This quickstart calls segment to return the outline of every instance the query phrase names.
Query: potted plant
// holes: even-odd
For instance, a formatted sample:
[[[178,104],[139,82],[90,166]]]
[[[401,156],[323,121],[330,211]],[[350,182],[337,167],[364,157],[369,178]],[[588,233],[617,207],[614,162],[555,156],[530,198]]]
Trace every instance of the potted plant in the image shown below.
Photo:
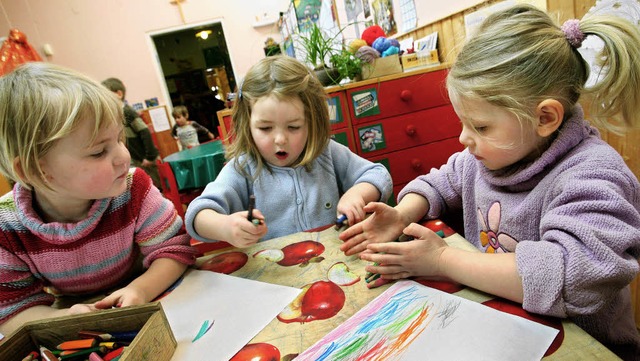
[[[362,60],[354,55],[352,52],[344,48],[343,49],[335,53],[330,56],[330,60],[333,68],[337,70],[341,79],[349,79],[354,80],[359,79],[362,72]]]
[[[351,59],[346,56],[348,52],[344,47],[338,37],[342,30],[333,35],[328,34],[315,23],[313,23],[308,33],[300,34],[297,41],[304,53],[305,62],[316,71],[316,74],[323,85],[338,84],[342,78],[346,76],[352,78],[347,74],[353,74],[353,63],[349,61]]]

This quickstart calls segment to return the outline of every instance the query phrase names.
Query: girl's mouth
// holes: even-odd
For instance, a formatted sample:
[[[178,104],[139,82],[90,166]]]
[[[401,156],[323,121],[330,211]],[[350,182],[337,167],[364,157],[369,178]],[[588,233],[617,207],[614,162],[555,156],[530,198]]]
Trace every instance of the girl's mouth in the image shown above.
[[[289,153],[282,151],[276,152],[276,156],[279,160],[283,160],[287,158],[288,154]]]

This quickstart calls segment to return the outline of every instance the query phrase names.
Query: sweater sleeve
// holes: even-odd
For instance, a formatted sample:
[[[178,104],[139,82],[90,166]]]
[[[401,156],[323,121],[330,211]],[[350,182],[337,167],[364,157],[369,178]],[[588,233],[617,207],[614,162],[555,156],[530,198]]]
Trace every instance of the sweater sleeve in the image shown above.
[[[148,127],[140,117],[137,117],[131,124],[132,129],[135,131],[138,137],[141,141],[143,145],[145,154],[144,158],[150,161],[155,161],[159,153],[152,139],[151,133]]]
[[[473,173],[467,170],[468,167],[464,167],[466,151],[454,154],[448,159],[447,163],[438,169],[434,168],[428,173],[418,177],[406,185],[400,192],[398,196],[398,203],[409,193],[415,193],[420,195],[429,201],[429,210],[424,218],[433,219],[440,217],[449,210],[454,209],[460,209],[462,206],[462,201],[463,187],[465,182],[473,184]]]
[[[217,240],[208,239],[201,237],[196,231],[193,223],[197,214],[204,209],[210,209],[222,214],[230,214],[245,209],[248,202],[249,192],[247,181],[234,167],[238,159],[231,159],[223,168],[214,181],[208,184],[200,196],[199,196],[190,203],[185,216],[185,225],[188,233],[195,239],[204,242],[212,242]]]
[[[15,315],[29,308],[40,305],[51,306],[54,302],[54,296],[48,293],[44,292],[44,284],[43,280],[32,273],[28,265],[12,251],[0,246],[0,323],[3,323]]]
[[[540,242],[520,241],[516,248],[517,266],[524,285],[523,307],[528,311],[561,317],[592,314],[602,310],[631,282],[639,271],[638,258],[640,254],[640,198],[638,182],[628,169],[601,163],[597,164],[582,164],[581,169],[568,172],[555,179],[555,185],[545,200],[545,210],[540,222]]]
[[[333,165],[340,189],[341,195],[357,183],[368,183],[377,188],[381,195],[379,201],[386,202],[392,193],[392,181],[390,173],[382,164],[372,162],[361,157],[354,153],[348,148],[341,144],[332,140],[329,144]]]
[[[172,203],[161,195],[158,189],[152,185],[151,180],[142,170],[136,169],[134,176],[134,182],[132,186],[132,193],[142,195],[139,214],[136,224],[135,241],[139,246],[144,257],[143,265],[146,269],[157,258],[170,258],[188,265],[194,265],[197,252],[190,244],[190,238],[184,230],[182,220],[178,215]]]

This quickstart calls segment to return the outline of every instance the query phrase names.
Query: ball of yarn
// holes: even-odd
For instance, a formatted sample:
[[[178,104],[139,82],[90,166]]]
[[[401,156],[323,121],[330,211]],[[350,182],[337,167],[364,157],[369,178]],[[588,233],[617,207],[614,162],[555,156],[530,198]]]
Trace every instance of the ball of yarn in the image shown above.
[[[354,54],[356,53],[358,49],[362,47],[367,45],[366,41],[362,39],[355,39],[351,41],[348,46],[350,52]]]
[[[382,37],[386,37],[386,35],[381,27],[377,25],[372,25],[364,30],[361,36],[362,39],[366,41],[367,45],[372,46],[373,42],[378,38],[382,36]]]
[[[355,56],[362,60],[364,62],[368,63],[372,63],[376,60],[375,59],[380,57],[380,53],[372,47],[366,45],[361,47],[360,47],[355,54]]]
[[[381,54],[391,46],[391,44],[390,40],[384,37],[379,37],[373,42],[372,47],[377,50]]]
[[[398,54],[399,52],[399,48],[395,46],[390,46],[389,48],[384,51],[381,55],[384,57],[391,55]]]
[[[391,46],[394,46],[400,48],[400,44],[398,40],[396,39],[389,39],[391,43]]]

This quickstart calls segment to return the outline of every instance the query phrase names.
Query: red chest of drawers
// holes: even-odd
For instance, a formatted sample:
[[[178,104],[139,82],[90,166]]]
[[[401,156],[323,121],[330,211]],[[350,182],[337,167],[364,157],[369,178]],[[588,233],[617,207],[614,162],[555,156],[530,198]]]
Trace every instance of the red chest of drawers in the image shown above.
[[[331,99],[329,103],[333,113],[332,127],[335,139],[344,144],[363,157],[384,164],[390,171],[394,186],[394,198],[404,185],[418,176],[426,173],[432,168],[442,166],[453,153],[464,149],[458,141],[461,125],[448,98],[445,87],[446,69],[435,68],[431,70],[424,70],[350,84],[344,87],[333,87],[328,90]]]

